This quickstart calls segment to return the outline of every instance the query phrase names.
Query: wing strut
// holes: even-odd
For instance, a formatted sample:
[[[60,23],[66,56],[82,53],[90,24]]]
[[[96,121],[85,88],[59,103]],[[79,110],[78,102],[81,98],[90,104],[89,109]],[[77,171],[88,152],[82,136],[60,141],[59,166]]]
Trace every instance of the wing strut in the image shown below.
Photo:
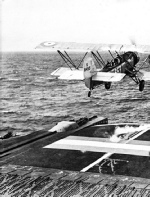
[[[71,64],[76,68],[78,68],[76,66],[66,51],[64,51],[66,55],[70,61]]]
[[[85,58],[88,52],[86,52],[84,56],[77,67],[77,69],[78,69]]]
[[[146,58],[145,59],[142,64],[138,69],[138,71],[144,66],[147,61],[148,61],[149,65],[150,64],[149,60],[150,62],[150,55]]]
[[[69,67],[71,69],[72,71],[72,69],[68,63],[69,62],[72,66],[76,68],[76,66],[72,63],[74,62],[70,61],[70,59],[66,57],[63,53],[58,50],[57,51],[64,61]],[[68,54],[67,53],[67,55],[68,55]]]
[[[102,63],[105,67],[105,63],[102,57],[97,50],[97,53],[102,62]]]
[[[114,57],[109,49],[108,51],[113,59],[114,59]]]
[[[103,58],[101,56],[99,57],[92,51],[91,53],[101,68],[101,63],[104,67],[105,65],[104,61],[100,60]],[[101,59],[100,58],[101,57]]]
[[[65,50],[64,53],[65,53],[64,55],[61,51],[57,50],[58,53],[61,57],[71,70],[72,70],[71,65],[70,67],[69,62],[74,68],[78,70],[81,64],[86,56],[88,52],[86,52],[84,56],[80,62],[78,66],[76,65],[75,64],[71,58]]]

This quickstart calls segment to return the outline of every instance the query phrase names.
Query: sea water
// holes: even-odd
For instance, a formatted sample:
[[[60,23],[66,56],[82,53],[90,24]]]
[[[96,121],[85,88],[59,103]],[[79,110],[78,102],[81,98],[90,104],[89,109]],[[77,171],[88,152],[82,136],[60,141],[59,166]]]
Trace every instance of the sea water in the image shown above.
[[[42,53],[36,52],[16,52],[14,53],[11,52],[7,53],[2,53],[0,63],[0,133],[11,131],[15,131],[17,133],[27,133],[40,130],[46,130],[50,129],[60,121],[63,121],[73,119],[78,119],[86,116],[90,117],[95,115],[100,116],[107,117],[110,123],[122,123],[126,122],[141,123],[150,123],[150,82],[146,82],[144,91],[141,93],[138,86],[128,77],[118,83],[112,83],[110,90],[107,90],[102,86],[92,92],[91,98],[88,97],[88,90],[82,81],[71,81],[57,80],[50,75],[52,71],[53,71],[61,66],[66,66],[63,60],[55,53],[50,53],[46,52]],[[76,54],[78,53],[69,55],[78,65],[84,54]],[[106,54],[101,54],[104,58],[105,62],[111,57]],[[150,71],[150,67],[144,65],[144,70]]]

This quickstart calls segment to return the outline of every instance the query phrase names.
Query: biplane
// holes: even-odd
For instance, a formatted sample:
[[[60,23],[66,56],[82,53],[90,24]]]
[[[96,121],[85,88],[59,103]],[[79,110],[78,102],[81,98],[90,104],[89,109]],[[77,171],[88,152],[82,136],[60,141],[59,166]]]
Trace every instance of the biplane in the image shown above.
[[[145,81],[150,79],[150,72],[144,71],[140,69],[146,64],[150,65],[150,45],[129,45],[109,44],[111,45],[103,44],[88,44],[84,43],[62,42],[44,42],[39,45],[35,48],[49,48],[57,51],[61,57],[68,66],[69,67],[61,67],[52,72],[51,75],[57,77],[58,79],[71,80],[82,80],[85,82],[85,86],[89,89],[88,96],[89,98],[92,90],[100,86],[100,85],[104,85],[107,90],[111,88],[111,83],[120,81],[126,76],[130,77],[139,87],[139,91],[144,91]],[[83,57],[77,66],[66,51],[86,51]],[[100,51],[108,51],[111,56],[111,60],[106,62],[104,60],[100,54]],[[148,54],[144,61],[140,61],[139,53]],[[96,67],[95,62],[99,65],[99,68]],[[63,50],[64,52],[59,51]],[[112,53],[115,52],[115,55]],[[82,63],[83,65],[81,69]]]

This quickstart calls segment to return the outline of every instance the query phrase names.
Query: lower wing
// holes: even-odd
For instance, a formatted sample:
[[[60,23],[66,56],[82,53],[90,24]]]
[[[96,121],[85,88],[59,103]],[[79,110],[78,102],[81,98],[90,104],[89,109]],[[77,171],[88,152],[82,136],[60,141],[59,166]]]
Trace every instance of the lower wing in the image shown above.
[[[58,77],[58,79],[71,80],[84,80],[83,71],[83,69],[79,69],[79,70],[74,68],[70,68],[72,69],[65,67],[61,67],[57,69],[51,73],[51,77],[52,76]]]
[[[99,72],[91,78],[93,79],[91,80],[96,81],[110,82],[114,82],[121,81],[125,76],[125,74],[124,73],[120,73],[106,72]]]
[[[60,68],[59,68],[50,74],[53,76],[58,77],[58,79],[71,80],[84,80],[84,78],[83,69],[78,70],[76,69],[72,69],[72,70],[68,68],[62,67]],[[125,74],[121,73],[101,72],[97,72],[92,78],[93,81],[111,82],[116,82],[122,80],[124,78]]]
[[[150,79],[150,72],[145,71],[141,70],[140,73],[142,73],[142,80],[149,81]]]

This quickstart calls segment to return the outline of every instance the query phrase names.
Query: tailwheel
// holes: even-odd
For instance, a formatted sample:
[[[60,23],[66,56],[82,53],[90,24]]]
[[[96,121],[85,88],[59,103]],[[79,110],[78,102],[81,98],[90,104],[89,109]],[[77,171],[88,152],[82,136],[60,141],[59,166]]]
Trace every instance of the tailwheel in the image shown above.
[[[146,81],[142,80],[139,82],[139,91],[143,92],[142,91],[144,90],[145,82]]]
[[[91,95],[91,91],[88,92],[88,97],[92,96]]]
[[[111,82],[106,82],[105,85],[105,89],[108,89],[106,90],[110,89],[111,85]]]

